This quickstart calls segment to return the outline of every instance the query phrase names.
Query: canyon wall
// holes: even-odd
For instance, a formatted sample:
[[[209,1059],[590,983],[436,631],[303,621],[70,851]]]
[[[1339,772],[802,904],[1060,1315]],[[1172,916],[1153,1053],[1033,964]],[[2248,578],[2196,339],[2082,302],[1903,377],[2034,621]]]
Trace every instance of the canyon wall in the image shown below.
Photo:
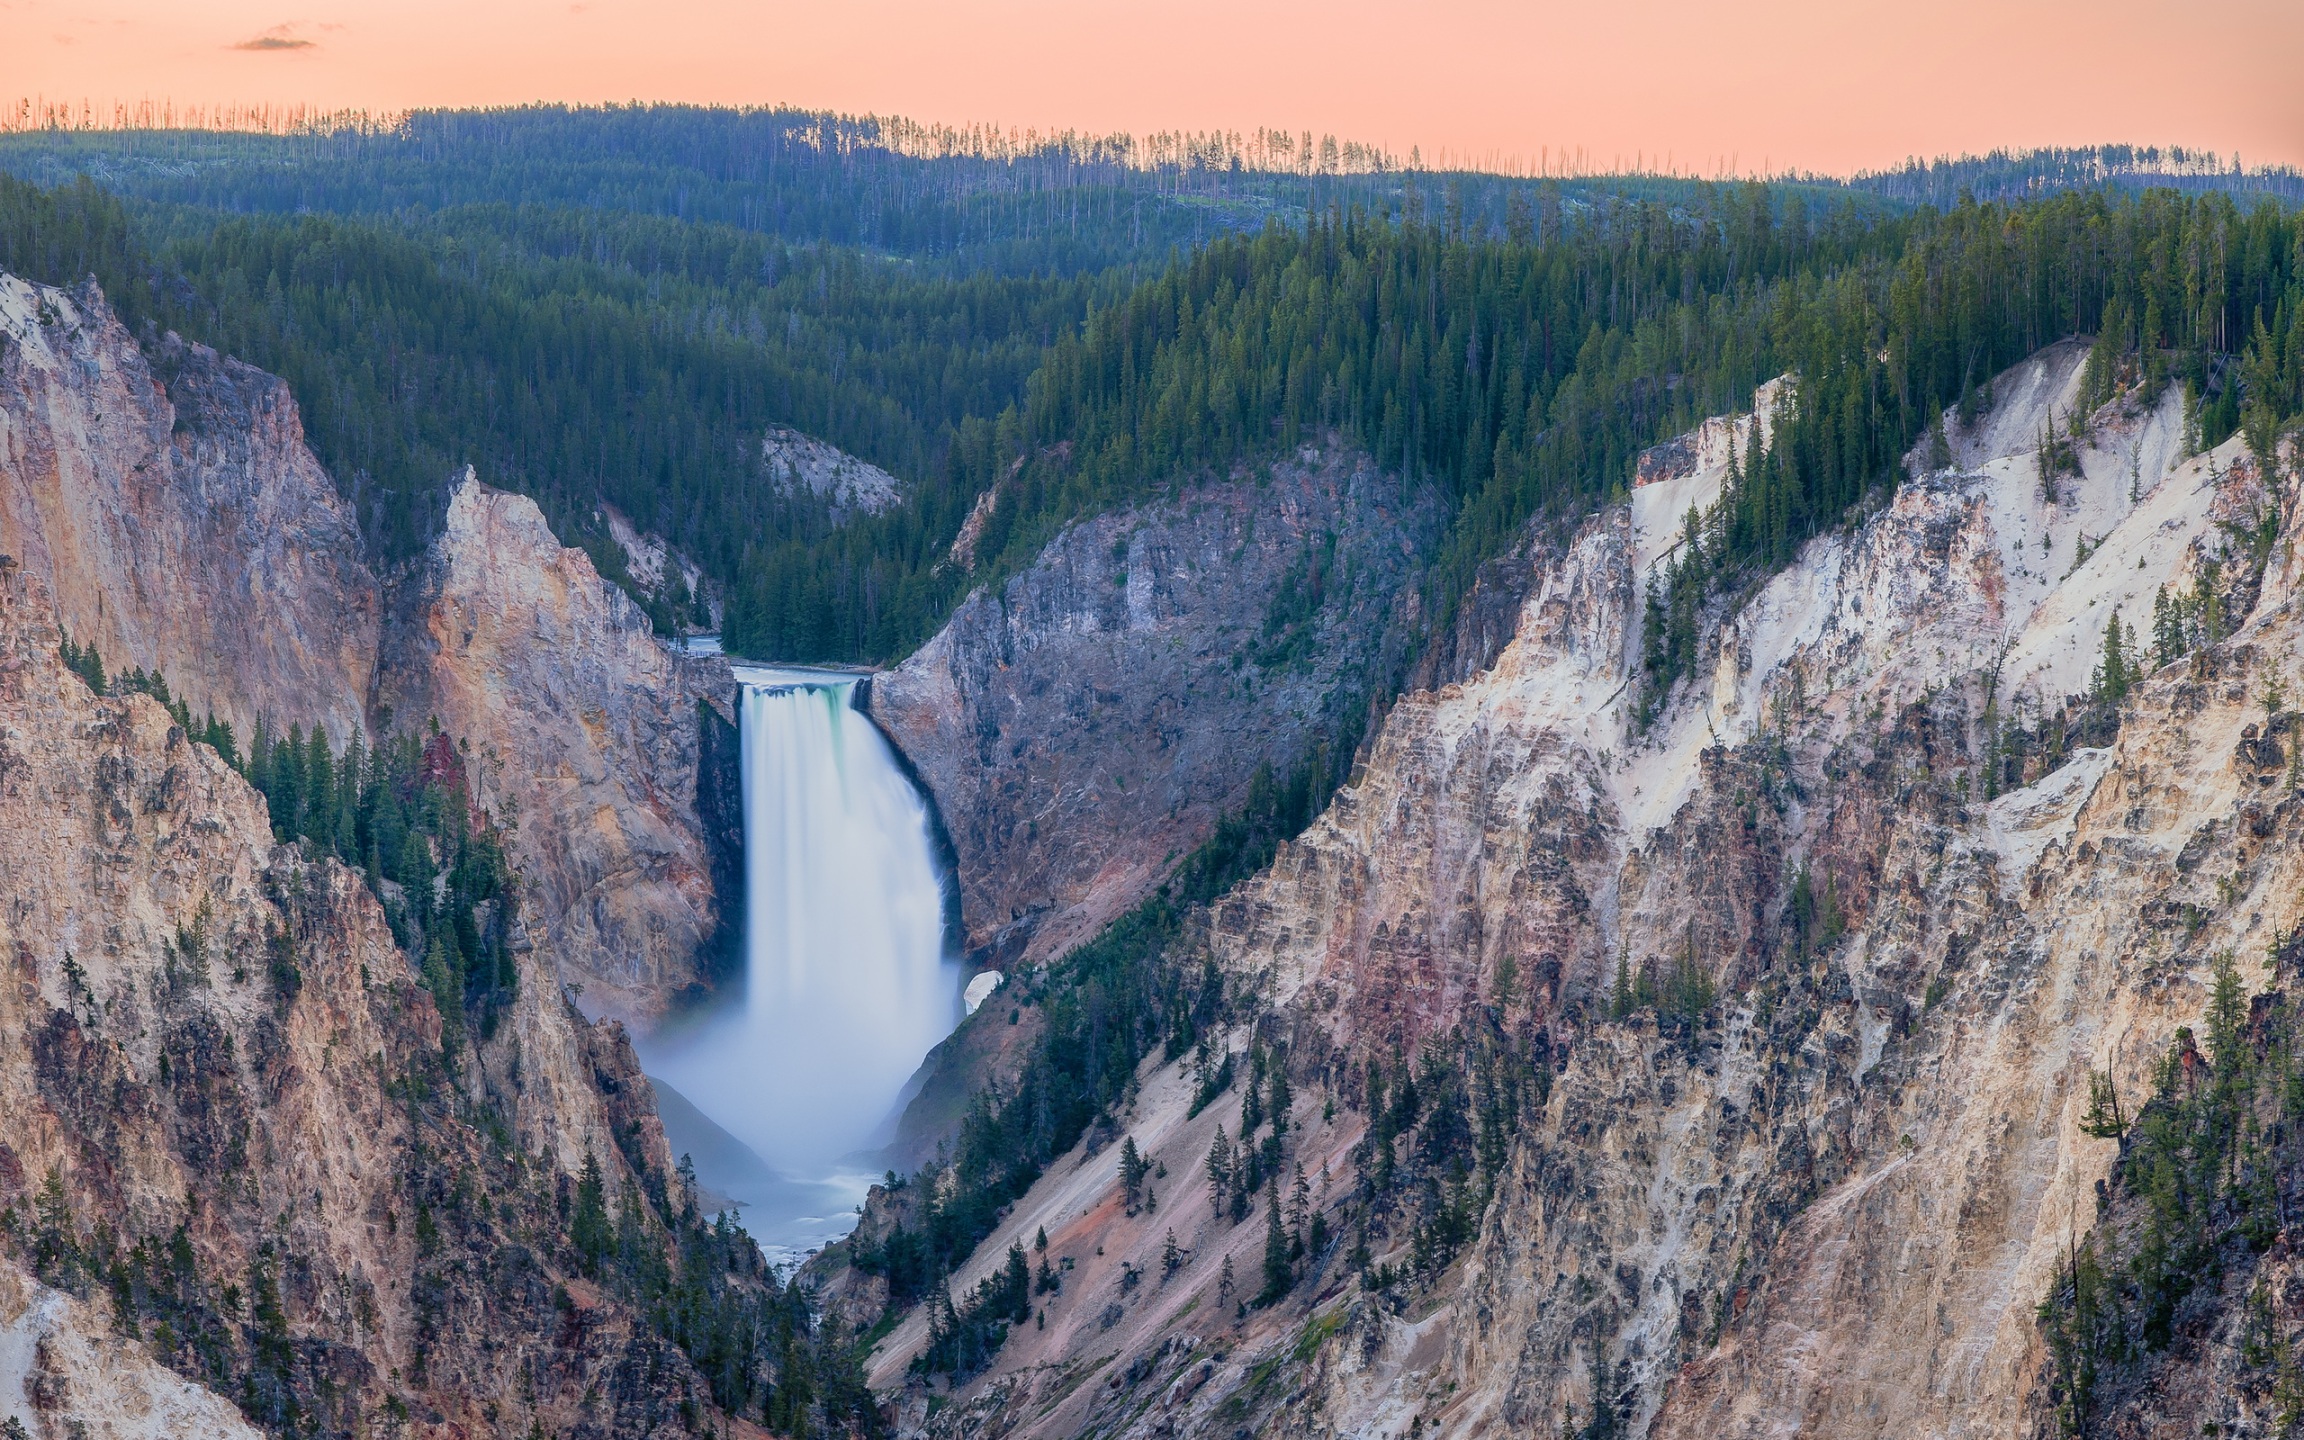
[[[1192,487],[1173,500],[1081,521],[1066,529],[1024,572],[970,596],[938,634],[899,666],[872,677],[867,708],[915,768],[937,805],[956,852],[968,944],[1002,966],[1056,957],[1146,896],[1244,795],[1260,766],[1282,778],[1322,740],[1356,733],[1372,702],[1407,665],[1417,623],[1414,577],[1438,538],[1437,516],[1429,498],[1409,497],[1365,455],[1330,444],[1259,471]]]
[[[245,744],[260,719],[275,733],[319,727],[338,748],[352,736],[439,726],[464,748],[488,805],[507,809],[535,939],[590,1012],[643,1023],[711,988],[731,951],[714,882],[740,875],[740,835],[705,819],[733,777],[699,765],[707,711],[732,721],[735,685],[722,660],[676,655],[655,641],[640,611],[578,551],[560,546],[533,503],[465,478],[428,553],[378,576],[371,569],[352,513],[305,443],[295,402],[280,379],[169,335],[142,350],[90,284],[67,291],[0,276],[0,548],[45,582],[73,642],[94,647],[109,670],[158,673],[198,718],[213,710]]]
[[[593,1167],[615,1233],[671,1226],[688,1200],[619,1017],[651,1017],[704,983],[721,924],[713,884],[740,873],[725,663],[673,656],[581,554],[557,546],[534,506],[466,478],[429,553],[377,575],[279,380],[170,336],[135,343],[91,284],[66,291],[0,277],[0,887],[0,954],[15,976],[0,992],[0,1094],[14,1117],[0,1148],[0,1411],[25,1418],[33,1435],[320,1433],[660,1434],[716,1424],[742,1435],[663,1328],[583,1278],[569,1229]],[[276,841],[263,797],[137,685],[97,694],[61,661],[67,635],[117,676],[140,669],[247,740],[259,723],[348,739],[442,727],[479,814],[504,826],[515,886],[475,919],[508,953],[511,997],[455,1041],[361,874]]]
[[[0,1101],[12,1118],[0,1147],[0,1212],[8,1215],[8,1258],[0,1260],[0,1377],[16,1376],[36,1434],[248,1434],[220,1393],[269,1430],[352,1434],[383,1423],[441,1433],[685,1434],[710,1397],[682,1355],[564,1266],[569,1147],[599,1160],[608,1195],[639,1194],[643,1167],[681,1203],[660,1133],[643,1124],[644,1094],[620,1030],[586,1024],[530,954],[520,966],[521,1009],[464,1062],[442,1049],[441,1018],[358,873],[274,843],[261,796],[146,695],[98,698],[56,658],[61,636],[41,577],[0,560],[0,935],[11,978],[0,992]],[[550,1112],[539,1136],[487,1123],[530,1102]],[[101,1322],[67,1292],[110,1289],[110,1313]]]
[[[719,921],[713,875],[740,876],[742,867],[718,859],[700,814],[702,706],[718,703],[720,719],[732,719],[733,681],[722,659],[679,656],[657,641],[636,604],[599,576],[583,551],[559,545],[533,500],[483,486],[469,473],[452,495],[441,534],[395,595],[378,690],[379,712],[401,725],[434,725],[469,746],[470,769],[485,800],[505,803],[518,822],[512,849],[539,938],[567,978],[580,984],[587,1013],[646,1021],[701,985],[697,960],[714,940]]]
[[[1950,436],[1955,461],[1806,548],[1792,568],[1708,610],[1704,663],[1641,726],[1637,667],[1642,589],[1676,544],[1681,515],[1717,496],[1750,417],[1710,424],[1629,500],[1561,541],[1531,536],[1514,635],[1485,671],[1400,700],[1330,811],[1213,910],[1184,964],[1228,977],[1230,1052],[1268,1046],[1297,1080],[1286,1153],[1328,1235],[1277,1305],[1247,1308],[1268,1251],[1262,1204],[1239,1225],[1200,1200],[1215,1126],[1241,1126],[1239,1086],[1203,1107],[1206,1059],[1147,1060],[1121,1124],[1165,1179],[1156,1216],[1121,1204],[1111,1148],[1060,1157],[952,1281],[958,1294],[1044,1230],[1065,1277],[989,1367],[933,1406],[904,1369],[927,1335],[917,1316],[882,1342],[874,1380],[899,1394],[904,1429],[927,1434],[1491,1435],[1568,1432],[1668,1435],[2011,1435],[2046,1424],[2039,1306],[2082,1233],[2119,1145],[2082,1130],[2093,1072],[2130,1097],[2147,1095],[2178,1026],[2199,1023],[2213,955],[2255,954],[2304,923],[2297,801],[2273,680],[2295,693],[2297,507],[2237,443],[2186,456],[2179,397],[2125,395],[2088,418],[2074,470],[2044,485],[2033,456],[2042,424],[2072,414],[2083,347],[2061,346],[1996,379],[1997,407]],[[2149,639],[2157,592],[2199,593],[2215,588],[2224,628],[2169,665],[2132,648],[2143,675],[2123,703],[2091,699],[2110,617]],[[1469,1170],[1430,1095],[1463,1073],[1469,1127],[1512,1115],[1510,1141]],[[2239,1424],[2271,1402],[2207,1387],[2183,1423]],[[2230,1377],[2247,1307],[2236,1301],[2192,1372]],[[1377,1098],[1422,1053],[1420,1113]]]
[[[364,728],[380,630],[380,595],[364,560],[354,517],[304,443],[298,412],[283,381],[209,350],[167,336],[148,359],[90,283],[66,291],[0,275],[0,547],[50,586],[63,625],[77,644],[95,646],[108,668],[160,673],[197,715],[213,711],[246,739],[260,717],[276,729],[322,727],[337,746]]]

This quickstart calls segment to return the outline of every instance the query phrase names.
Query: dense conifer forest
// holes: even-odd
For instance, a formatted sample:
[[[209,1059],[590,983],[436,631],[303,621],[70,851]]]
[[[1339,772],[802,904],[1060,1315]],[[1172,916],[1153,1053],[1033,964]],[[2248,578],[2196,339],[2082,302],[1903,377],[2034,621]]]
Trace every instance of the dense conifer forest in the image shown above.
[[[1985,376],[2042,344],[2117,320],[2120,343],[2199,396],[2204,441],[2231,432],[2247,402],[2287,414],[2296,385],[2295,220],[2269,200],[2131,190],[2124,181],[2189,157],[2112,150],[1992,159],[2051,195],[2003,203],[1892,207],[1860,189],[1636,179],[1551,181],[1417,173],[1376,152],[1281,134],[1031,142],[797,112],[542,108],[415,117],[398,129],[280,137],[199,132],[37,132],[0,137],[0,168],[68,183],[0,183],[0,264],[43,280],[95,274],[134,327],[176,330],[284,374],[298,393],[312,437],[387,563],[421,548],[449,477],[470,462],[491,482],[537,496],[559,529],[622,580],[602,501],[692,554],[725,602],[731,647],[791,659],[892,660],[926,637],[968,587],[1014,570],[1065,523],[1332,432],[1368,448],[1409,486],[1436,486],[1455,519],[1429,587],[1441,608],[1537,514],[1567,518],[1622,488],[1638,452],[1790,371],[1803,382],[1782,442],[1760,456],[1663,588],[1650,666],[1667,684],[1682,665],[1693,597],[1790,551],[1896,480],[1899,458],[1940,409],[1972,403]],[[811,497],[778,494],[758,452],[767,425],[790,424],[890,470],[908,487],[904,505],[846,525]],[[951,538],[986,491],[996,495],[973,567],[948,563]]]

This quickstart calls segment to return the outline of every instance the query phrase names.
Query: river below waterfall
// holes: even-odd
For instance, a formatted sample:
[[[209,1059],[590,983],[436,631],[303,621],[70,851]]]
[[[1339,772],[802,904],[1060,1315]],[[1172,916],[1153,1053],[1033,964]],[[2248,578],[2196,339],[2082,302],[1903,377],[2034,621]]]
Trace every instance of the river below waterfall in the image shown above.
[[[789,1259],[846,1234],[881,1163],[907,1084],[930,1049],[953,1030],[961,1015],[961,968],[945,947],[945,901],[927,807],[877,726],[851,706],[857,676],[839,672],[736,666],[742,689],[741,731],[747,901],[743,985],[707,1012],[659,1030],[640,1046],[674,1155],[689,1154],[703,1189],[738,1204],[738,1218],[772,1256]]]

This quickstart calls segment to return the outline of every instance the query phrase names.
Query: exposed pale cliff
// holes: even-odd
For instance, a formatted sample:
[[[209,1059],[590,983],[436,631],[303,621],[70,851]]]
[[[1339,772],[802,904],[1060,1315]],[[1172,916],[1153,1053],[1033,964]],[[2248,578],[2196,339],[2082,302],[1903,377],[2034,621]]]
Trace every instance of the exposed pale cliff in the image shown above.
[[[91,285],[67,291],[0,276],[0,547],[48,584],[74,643],[93,646],[111,670],[156,672],[197,716],[213,709],[246,742],[260,719],[275,733],[320,727],[333,743],[438,724],[469,751],[482,796],[519,814],[513,844],[541,954],[583,990],[589,1012],[645,1021],[712,980],[728,949],[718,888],[740,872],[728,852],[741,838],[710,822],[733,774],[698,766],[708,700],[729,720],[733,683],[722,661],[674,656],[654,640],[645,617],[580,551],[560,546],[532,502],[468,482],[456,492],[425,557],[380,581],[366,564],[354,515],[305,445],[295,403],[279,379],[169,336],[142,350]]]
[[[520,818],[512,849],[539,940],[567,977],[582,983],[589,1013],[648,1019],[698,981],[698,957],[716,930],[713,857],[698,810],[701,701],[728,703],[731,684],[724,661],[680,657],[659,643],[630,597],[601,579],[582,551],[559,545],[533,500],[484,487],[468,474],[452,496],[441,533],[395,603],[379,688],[379,708],[401,725],[430,725],[467,742],[481,794],[507,801]]]
[[[320,726],[337,745],[362,728],[377,656],[381,604],[376,584],[363,561],[355,518],[305,444],[297,409],[283,381],[171,335],[147,358],[91,283],[66,291],[0,275],[0,548],[46,581],[75,643],[95,646],[111,669],[159,671],[197,714],[212,711],[247,736],[260,717],[279,729]]]
[[[1719,493],[1730,446],[1702,432],[1630,500],[1557,545],[1532,542],[1514,636],[1484,673],[1395,705],[1355,781],[1271,867],[1215,907],[1199,952],[1232,980],[1230,1050],[1270,1045],[1297,1079],[1284,1163],[1303,1167],[1328,1246],[1291,1261],[1285,1301],[1248,1310],[1269,1253],[1261,1203],[1238,1225],[1201,1200],[1214,1125],[1241,1128],[1239,1086],[1187,1119],[1206,1060],[1148,1061],[1125,1126],[1167,1178],[1156,1216],[1124,1212],[1110,1149],[1058,1159],[953,1281],[958,1294],[1042,1230],[1075,1268],[984,1373],[932,1416],[916,1391],[905,1423],[930,1434],[1553,1434],[1609,1412],[1613,1434],[2018,1434],[2044,1413],[2040,1306],[2118,1148],[2080,1128],[2092,1069],[2138,1098],[2178,1026],[2198,1022],[2211,955],[2254,952],[2297,926],[2304,879],[2284,743],[2260,731],[2304,633],[2291,588],[2297,506],[2278,505],[2237,443],[2185,458],[2177,397],[2119,399],[2091,417],[2069,472],[2044,487],[2034,459],[2043,424],[2072,411],[2083,350],[2062,346],[1996,380],[1997,407],[1950,436],[1955,466],[1909,481],[1884,507],[1809,545],[1792,568],[1713,607],[1701,669],[1639,729],[1640,600],[1688,509]],[[2220,618],[2166,666],[2130,641],[2145,676],[2123,701],[2094,684],[2112,614],[2148,643],[2161,586]],[[915,1318],[884,1342],[877,1382],[896,1387],[927,1331]],[[2231,1374],[2233,1350],[2209,1350],[2199,1373]],[[2190,1417],[2231,1425],[2241,1401]]]
[[[651,1015],[710,968],[720,886],[739,873],[724,664],[675,659],[581,554],[557,546],[532,503],[465,485],[428,556],[380,582],[365,566],[353,519],[303,444],[294,405],[279,380],[168,337],[137,346],[90,286],[69,292],[0,281],[0,855],[0,953],[16,975],[0,998],[0,1260],[0,1410],[39,1435],[432,1432],[641,1434],[744,1426],[714,1409],[715,1394],[796,1417],[836,1399],[819,1379],[781,1395],[791,1357],[723,1359],[706,1386],[648,1288],[678,1282],[687,1308],[756,1330],[783,1300],[748,1245],[694,1230],[644,1079],[618,1022],[587,1022],[561,982],[585,980],[596,1012]],[[114,675],[142,669],[249,738],[259,721],[348,739],[444,727],[423,763],[477,826],[503,826],[516,883],[473,915],[495,999],[443,1027],[453,989],[398,948],[377,894],[407,903],[397,884],[276,843],[264,797],[135,685],[97,696],[63,664],[58,609]]]
[[[443,1052],[441,1018],[357,873],[274,844],[261,796],[145,695],[100,699],[58,662],[59,635],[41,578],[0,561],[0,894],[0,950],[13,978],[0,991],[0,1103],[11,1118],[0,1146],[0,1379],[17,1378],[23,1398],[0,1388],[0,1411],[30,1410],[34,1434],[246,1434],[206,1385],[273,1432],[355,1434],[381,1423],[486,1433],[682,1434],[710,1396],[682,1354],[568,1269],[569,1147],[602,1161],[607,1196],[642,1193],[641,1166],[681,1199],[620,1031],[590,1027],[566,1005],[532,952],[521,958],[521,1005],[480,1052]],[[105,1324],[55,1287],[111,1296]]]

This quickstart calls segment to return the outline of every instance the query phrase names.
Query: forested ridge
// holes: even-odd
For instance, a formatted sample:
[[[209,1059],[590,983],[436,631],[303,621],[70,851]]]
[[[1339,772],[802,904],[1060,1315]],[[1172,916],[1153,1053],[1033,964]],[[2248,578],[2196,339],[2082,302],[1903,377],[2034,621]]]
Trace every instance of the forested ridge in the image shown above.
[[[345,125],[277,135],[190,129],[32,129],[0,134],[0,171],[50,186],[86,173],[122,196],[213,212],[406,217],[483,203],[646,215],[773,234],[795,244],[826,243],[934,264],[953,273],[1070,274],[1128,264],[1159,266],[1171,253],[1278,218],[1294,224],[1333,205],[1396,212],[1429,190],[1428,208],[1478,228],[1501,229],[1513,199],[1535,193],[1540,180],[1466,170],[1434,175],[1414,152],[1402,157],[1327,135],[1267,129],[1128,136],[921,125],[898,117],[854,116],[781,107],[736,109],[673,105],[529,106],[467,111],[417,111],[390,125]],[[1570,208],[1618,197],[1680,202],[1697,189],[1692,180],[1623,173],[1552,181]],[[1838,187],[1829,182],[1803,182],[1817,196]]]
[[[1186,163],[1131,181],[1151,194],[1331,181],[1330,205],[1158,260],[1132,240],[1125,265],[1032,277],[946,251],[931,265],[828,242],[827,221],[785,218],[816,242],[763,232],[777,215],[742,208],[746,185],[900,211],[929,194],[1054,196],[1138,173],[1084,141],[1016,155],[907,156],[866,127],[788,112],[630,110],[431,116],[395,136],[39,135],[5,137],[10,165],[84,160],[148,197],[183,178],[182,199],[120,200],[86,182],[48,190],[0,179],[0,264],[46,280],[95,273],[133,326],[175,329],[286,376],[315,443],[386,561],[420,548],[461,465],[540,499],[557,527],[621,581],[622,559],[594,513],[604,500],[694,556],[725,600],[730,647],[778,658],[891,661],[927,637],[967,588],[1012,573],[1070,519],[1145,499],[1330,431],[1366,448],[1410,485],[1434,485],[1454,518],[1429,586],[1439,611],[1537,515],[1569,518],[1627,484],[1637,452],[1708,415],[1744,407],[1761,380],[1796,371],[1801,400],[1700,551],[1701,588],[1784,561],[1801,540],[1895,480],[1899,458],[1933,416],[2031,348],[2096,329],[2114,297],[2129,346],[2153,352],[2201,398],[2205,434],[2229,432],[2245,400],[2227,359],[2261,354],[2247,374],[2293,389],[2295,222],[2271,203],[2099,188],[2016,202],[1891,211],[1843,191],[1654,180],[1620,186],[1332,170],[1324,153],[1300,177]],[[768,424],[792,424],[890,470],[906,484],[906,504],[843,526],[821,501],[777,494],[758,454]],[[649,144],[694,185],[677,204],[621,188]],[[948,555],[963,520],[987,490],[998,492],[970,567]],[[353,213],[281,215],[265,208],[310,200]],[[1652,657],[1668,679],[1682,661],[1668,632]]]

